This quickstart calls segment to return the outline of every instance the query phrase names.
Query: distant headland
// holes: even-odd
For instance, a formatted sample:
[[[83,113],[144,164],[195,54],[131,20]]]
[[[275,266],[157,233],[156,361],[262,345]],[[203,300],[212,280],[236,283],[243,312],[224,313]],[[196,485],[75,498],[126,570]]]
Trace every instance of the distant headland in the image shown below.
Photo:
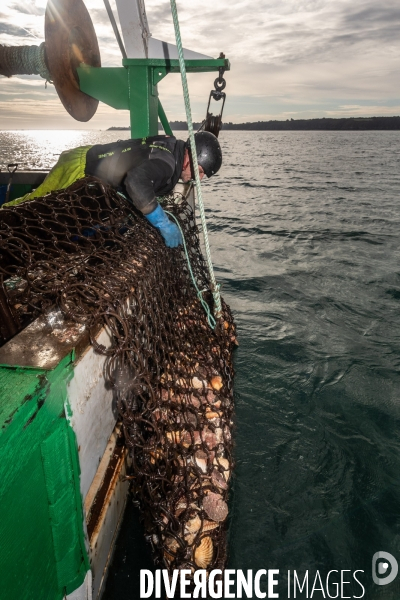
[[[238,124],[229,122],[223,124],[223,130],[274,130],[278,131],[287,130],[385,130],[400,130],[400,116],[394,116],[392,117],[361,117],[339,118],[292,119],[283,121],[275,120],[251,122]],[[187,123],[184,121],[172,121],[170,124],[172,130],[187,130]],[[107,131],[122,130],[129,130],[129,127],[110,127]],[[194,128],[198,129],[202,123],[193,123]],[[158,129],[162,129],[161,123]]]

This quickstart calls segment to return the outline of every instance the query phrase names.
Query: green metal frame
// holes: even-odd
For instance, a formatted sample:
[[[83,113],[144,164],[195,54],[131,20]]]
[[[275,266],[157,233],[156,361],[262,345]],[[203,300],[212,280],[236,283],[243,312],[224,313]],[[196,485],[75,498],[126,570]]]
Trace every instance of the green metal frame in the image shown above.
[[[138,138],[157,135],[158,131],[158,120],[160,120],[166,133],[170,135],[172,134],[167,118],[158,97],[158,83],[170,73],[180,73],[179,61],[174,59],[123,59],[123,67],[92,67],[82,64],[78,69],[79,82],[81,91],[116,109],[129,110],[130,116],[131,138]],[[185,60],[187,73],[218,71],[222,66],[226,71],[230,69],[229,59],[206,59],[202,60]]]

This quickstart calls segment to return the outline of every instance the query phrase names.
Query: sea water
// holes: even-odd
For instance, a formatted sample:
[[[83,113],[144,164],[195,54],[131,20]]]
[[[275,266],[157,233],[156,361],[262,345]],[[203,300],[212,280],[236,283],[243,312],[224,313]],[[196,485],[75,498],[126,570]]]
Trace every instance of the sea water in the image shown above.
[[[349,580],[338,597],[360,597],[362,590],[351,576],[356,570],[365,590],[363,598],[385,600],[400,599],[400,577],[388,585],[378,585],[372,581],[372,556],[379,551],[387,552],[400,562],[400,268],[399,262],[400,194],[400,136],[396,131],[354,132],[221,132],[224,162],[221,172],[203,185],[213,260],[223,295],[235,314],[240,345],[235,356],[236,373],[235,470],[230,500],[229,535],[229,569],[279,569],[279,598],[292,598],[287,589],[288,570],[292,586],[294,570],[301,580],[309,572],[309,598],[327,598],[326,577],[331,570],[330,581]],[[49,168],[62,150],[72,146],[100,143],[128,137],[128,132],[68,132],[1,132],[0,165],[18,161],[23,168]],[[128,508],[106,588],[106,600],[139,598],[139,568],[152,569],[151,555],[144,542],[137,511]],[[324,588],[310,595],[317,571]],[[308,595],[297,591],[297,599]],[[335,597],[333,585],[328,592]]]

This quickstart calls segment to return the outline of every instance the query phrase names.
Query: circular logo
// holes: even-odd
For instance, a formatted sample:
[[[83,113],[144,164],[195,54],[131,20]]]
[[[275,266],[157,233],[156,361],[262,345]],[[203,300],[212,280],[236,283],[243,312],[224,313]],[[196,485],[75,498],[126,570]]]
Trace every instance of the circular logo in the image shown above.
[[[382,551],[378,551],[380,552],[375,553],[372,560],[372,577],[375,584],[380,585],[386,585],[392,582],[396,577],[398,573],[398,563],[396,559],[389,553]]]

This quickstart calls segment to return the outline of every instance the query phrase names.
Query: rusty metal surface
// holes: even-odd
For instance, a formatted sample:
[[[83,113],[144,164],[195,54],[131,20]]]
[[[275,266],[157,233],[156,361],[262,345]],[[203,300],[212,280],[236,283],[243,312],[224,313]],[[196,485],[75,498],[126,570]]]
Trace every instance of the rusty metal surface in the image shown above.
[[[49,370],[54,369],[65,356],[74,350],[79,343],[85,339],[89,343],[88,335],[85,336],[85,327],[71,321],[62,323],[55,328],[52,323],[56,310],[40,317],[0,348],[0,365],[15,366],[30,368],[37,368]]]
[[[100,53],[96,34],[90,16],[82,0],[49,0],[46,10],[45,19],[46,57],[51,76],[61,101],[69,114],[77,120],[85,122],[91,120],[97,109],[98,101],[84,93],[80,90],[77,68],[82,63],[95,67],[101,67]]]

